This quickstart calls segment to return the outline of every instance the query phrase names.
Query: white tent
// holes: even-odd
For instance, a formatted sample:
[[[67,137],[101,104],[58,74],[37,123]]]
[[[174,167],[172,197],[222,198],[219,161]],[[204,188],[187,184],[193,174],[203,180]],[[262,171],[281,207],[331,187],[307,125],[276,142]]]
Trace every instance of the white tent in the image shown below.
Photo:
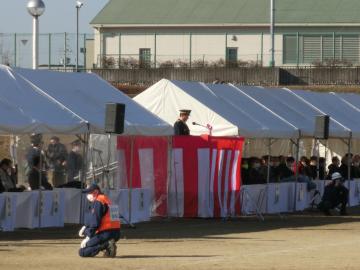
[[[315,134],[315,117],[323,114],[320,110],[295,96],[290,92],[284,89],[275,89],[259,87],[245,86],[236,86],[239,92],[238,94],[244,93],[247,95],[252,97],[278,115],[285,119],[296,127],[300,129],[302,137],[309,137],[313,138]],[[330,121],[329,132],[329,136],[335,138],[349,138],[350,129],[348,129],[331,118]]]
[[[208,84],[193,82],[171,81],[163,79],[134,98],[134,100],[167,122],[173,124],[178,117],[179,109],[188,109],[192,110],[189,122],[196,122],[205,125],[209,124],[213,127],[212,134],[218,136],[235,136],[240,135],[245,137],[262,138],[297,138],[299,135],[299,130],[257,102],[245,95],[236,98],[236,100],[231,101],[231,97],[224,98],[217,96],[225,87],[231,90],[232,86],[225,85],[217,86]],[[190,125],[191,135],[197,135],[207,133],[206,128]]]
[[[125,114],[125,128],[124,135],[169,135],[173,134],[172,126],[166,123],[145,109],[121,92],[95,74],[81,73],[69,73],[41,70],[15,69],[15,72],[24,80],[32,84],[41,91],[65,106],[70,110],[84,119],[89,123],[91,133],[104,133],[105,111],[106,103],[122,103],[126,105]]]
[[[0,114],[0,132],[4,134],[22,134],[34,132],[43,133],[65,133],[70,134],[87,132],[87,122],[76,114],[60,103],[49,96],[36,86],[26,81],[9,67],[0,65],[0,101],[1,105]]]
[[[350,137],[354,139],[360,139],[360,111],[353,107],[343,100],[332,94],[326,93],[320,93],[302,90],[291,90],[291,92],[298,98],[312,105],[317,108],[322,112],[329,115],[332,119],[336,121],[351,131]]]

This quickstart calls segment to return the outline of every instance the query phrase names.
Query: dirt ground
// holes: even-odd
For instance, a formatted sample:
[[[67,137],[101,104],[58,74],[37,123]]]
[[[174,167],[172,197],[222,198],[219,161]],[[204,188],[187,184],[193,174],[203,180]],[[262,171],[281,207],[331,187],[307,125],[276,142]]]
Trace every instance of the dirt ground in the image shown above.
[[[80,240],[77,236],[78,226],[68,226],[64,228],[35,230],[20,230],[10,233],[0,232],[0,269],[5,270],[26,269],[30,270],[73,269],[94,269],[98,270],[115,269],[152,269],[156,270],[167,269],[248,269],[272,269],[276,270],[295,269],[317,270],[324,269],[360,269],[360,208],[350,209],[350,215],[343,217],[337,216],[325,217],[318,213],[309,213],[297,215],[289,215],[282,218],[278,216],[268,216],[264,222],[259,222],[255,217],[246,217],[228,221],[195,219],[188,220],[174,219],[163,219],[137,225],[135,230],[123,225],[122,238],[118,244],[118,253],[116,258],[111,259],[99,257],[83,259],[77,256]]]

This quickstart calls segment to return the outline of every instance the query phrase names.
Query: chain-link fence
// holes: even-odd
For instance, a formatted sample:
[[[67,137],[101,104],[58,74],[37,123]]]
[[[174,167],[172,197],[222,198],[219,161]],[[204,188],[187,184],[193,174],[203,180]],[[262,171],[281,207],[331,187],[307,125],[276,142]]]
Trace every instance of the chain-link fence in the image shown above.
[[[187,33],[175,32],[167,33],[115,32],[105,29],[99,34],[74,34],[64,33],[41,34],[39,40],[39,68],[74,70],[78,57],[79,69],[91,69],[95,68],[110,69],[165,68],[236,67],[257,67],[268,66],[272,62],[271,51],[271,36],[264,32],[225,33],[205,32]],[[297,33],[276,33],[275,38],[275,46],[274,59],[275,65],[279,67],[300,66],[331,67],[337,66],[350,67],[360,65],[360,33]],[[30,68],[32,59],[32,34],[0,34],[0,63],[12,66]],[[76,42],[79,38],[79,51],[76,53]]]
[[[52,33],[50,34],[39,34],[39,68],[45,68],[49,69],[54,68],[67,68],[71,69],[75,67],[77,54],[76,51],[77,34],[61,33]],[[16,67],[31,68],[32,64],[32,34],[0,34],[0,63]],[[86,64],[88,43],[93,41],[94,36],[91,34],[79,34],[79,50],[78,54],[79,60],[79,68],[85,68]],[[91,51],[91,58],[93,58],[92,53]]]

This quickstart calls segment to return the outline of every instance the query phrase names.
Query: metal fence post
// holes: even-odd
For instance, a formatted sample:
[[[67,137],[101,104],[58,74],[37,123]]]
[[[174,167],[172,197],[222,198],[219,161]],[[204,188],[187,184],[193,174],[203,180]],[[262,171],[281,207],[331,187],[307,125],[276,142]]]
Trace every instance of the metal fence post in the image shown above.
[[[83,39],[84,39],[83,42],[84,46],[83,44],[83,70],[86,70],[87,66],[87,54],[86,39],[86,34],[84,34]]]
[[[17,35],[15,32],[14,37],[14,65],[16,68],[17,64]]]
[[[189,48],[190,46],[189,51],[189,65],[190,69],[192,66],[192,33],[190,33],[189,36]]]
[[[49,33],[48,38],[48,54],[49,52],[48,59],[48,68],[51,69],[51,35],[53,34]]]
[[[157,66],[157,62],[156,64],[157,58],[157,35],[158,34],[154,33],[154,68],[158,67]]]
[[[64,36],[64,68],[66,72],[67,60],[67,34],[65,31]]]

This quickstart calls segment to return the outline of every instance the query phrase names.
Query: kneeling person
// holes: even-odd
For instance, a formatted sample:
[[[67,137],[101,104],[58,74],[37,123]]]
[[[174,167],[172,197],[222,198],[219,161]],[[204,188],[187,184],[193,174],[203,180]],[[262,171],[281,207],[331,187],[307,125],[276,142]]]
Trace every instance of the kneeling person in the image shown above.
[[[335,208],[340,205],[340,214],[342,215],[346,215],[346,207],[348,200],[348,196],[349,192],[347,188],[343,185],[344,181],[340,173],[336,172],[331,175],[331,180],[332,180],[325,188],[323,196],[321,201],[318,207],[322,211],[327,215],[331,215],[330,210]]]
[[[86,237],[82,242],[79,254],[82,257],[95,257],[100,251],[104,251],[104,257],[116,257],[116,243],[120,237],[120,221],[111,219],[110,211],[111,201],[107,196],[101,193],[99,186],[94,184],[82,192],[87,193],[87,199],[92,203],[89,216],[81,230],[79,232],[79,236]]]

